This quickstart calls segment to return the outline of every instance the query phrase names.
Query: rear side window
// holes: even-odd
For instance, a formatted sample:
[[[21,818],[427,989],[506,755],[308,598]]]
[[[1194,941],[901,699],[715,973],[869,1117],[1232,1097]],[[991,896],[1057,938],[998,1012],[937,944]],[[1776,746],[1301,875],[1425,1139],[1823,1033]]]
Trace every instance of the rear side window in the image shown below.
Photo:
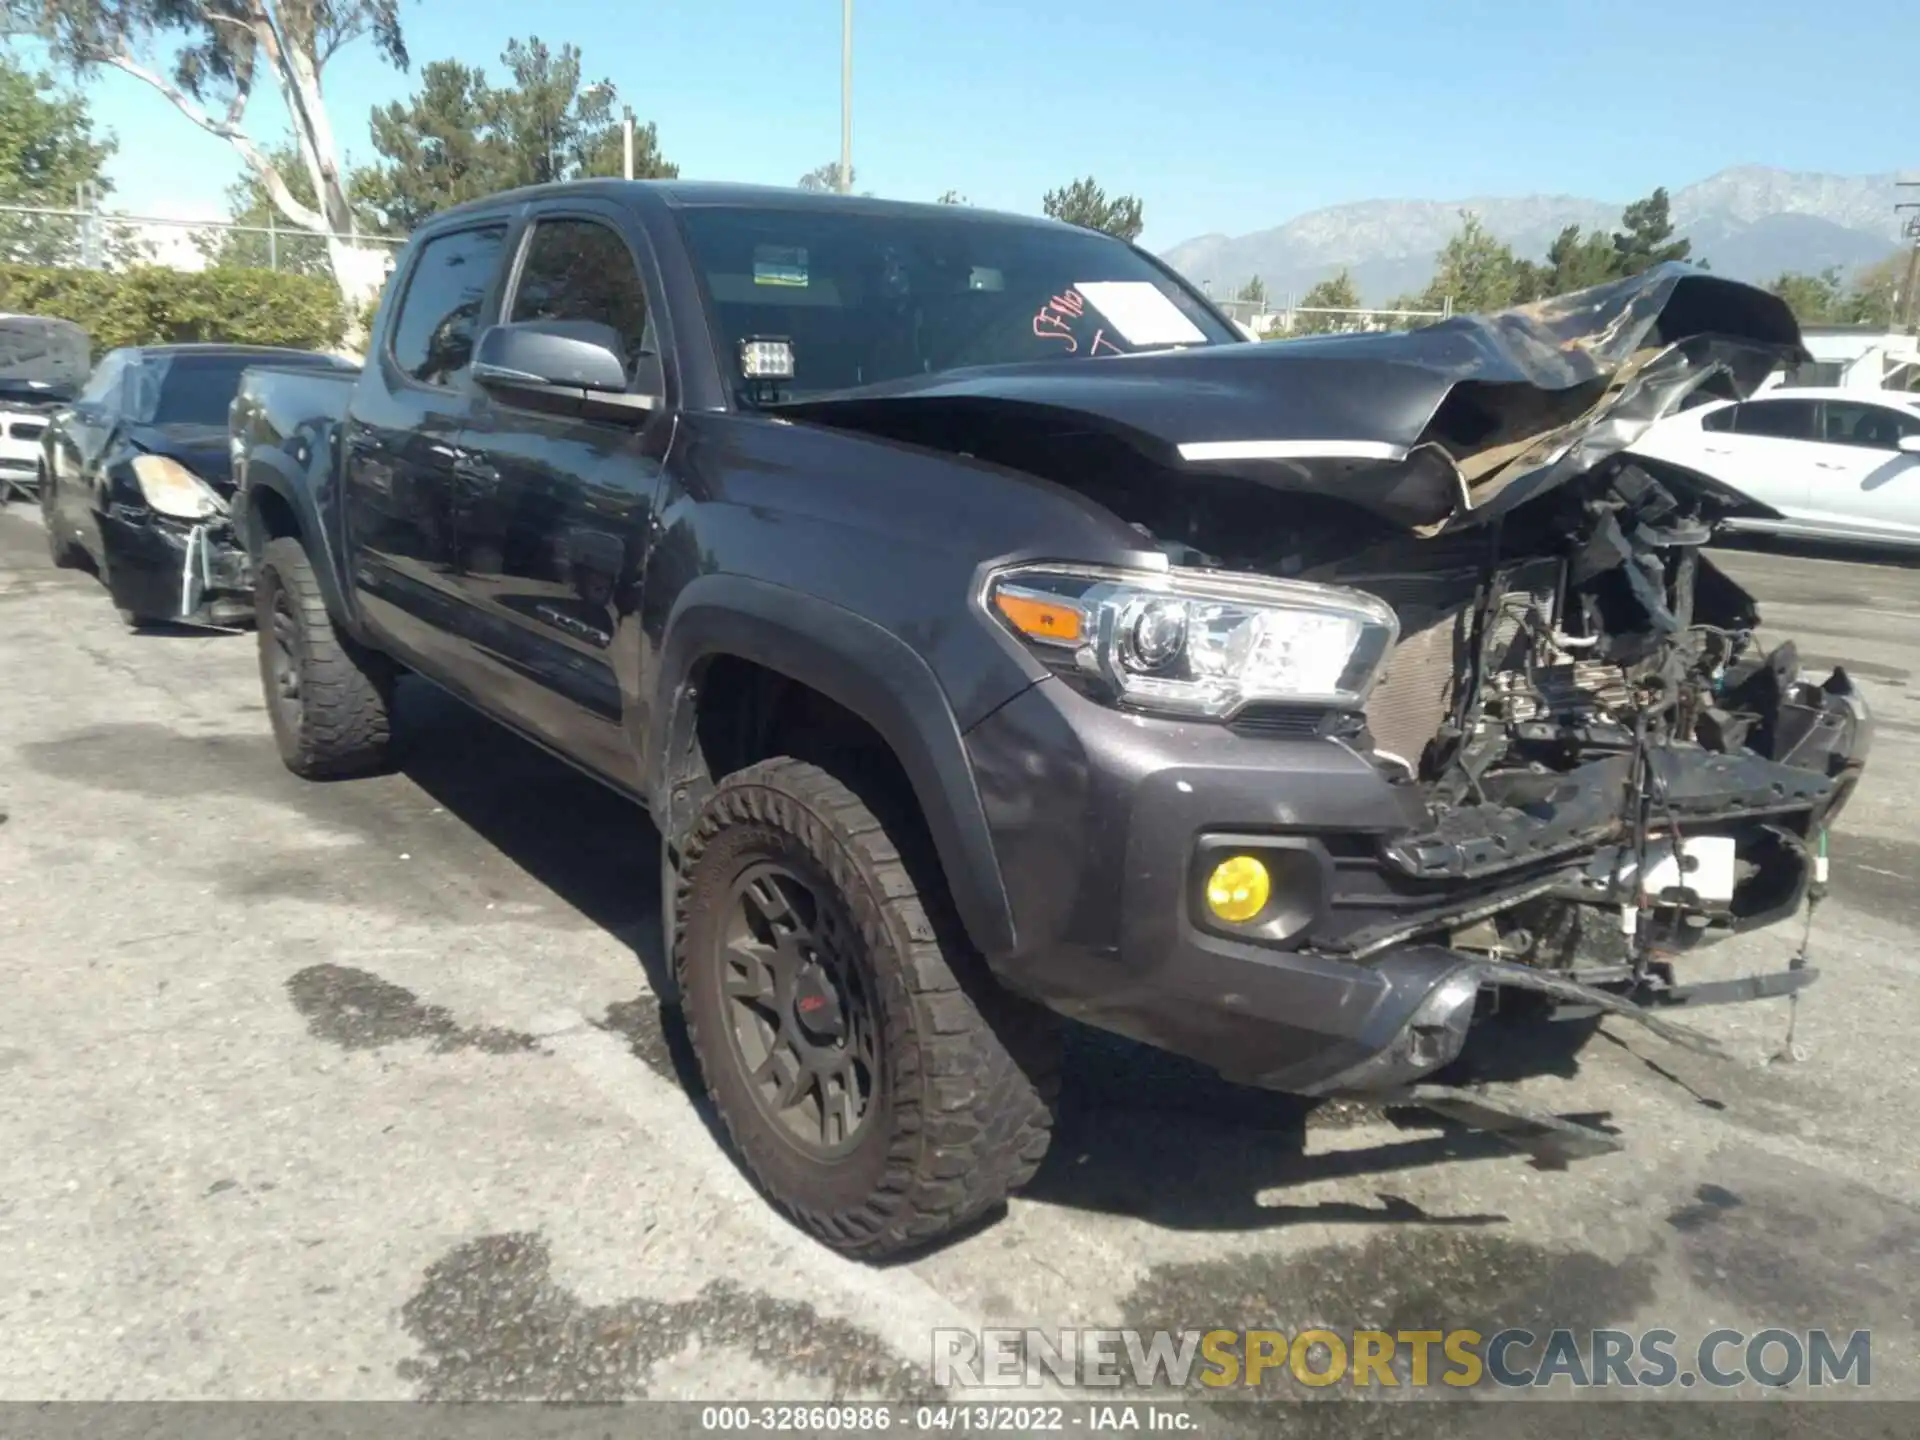
[[[1761,400],[1740,405],[1736,427],[1738,434],[1762,437],[1812,441],[1818,438],[1816,402],[1804,400]]]
[[[507,230],[503,224],[439,235],[425,242],[412,270],[392,331],[391,348],[393,359],[408,376],[427,385],[449,386],[471,362],[478,316],[488,286],[496,270]]]
[[[611,326],[621,336],[622,352],[631,379],[637,359],[654,350],[645,292],[633,258],[624,241],[611,228],[587,219],[563,217],[539,221],[530,238],[509,317],[510,321],[553,320],[591,320]]]
[[[1888,451],[1896,450],[1902,438],[1920,434],[1920,415],[1904,414],[1889,407],[1857,402],[1828,401],[1824,405],[1824,437],[1827,442]]]
[[[1740,407],[1736,405],[1723,407],[1703,417],[1700,423],[1703,430],[1714,432],[1729,432],[1734,430],[1737,413]]]

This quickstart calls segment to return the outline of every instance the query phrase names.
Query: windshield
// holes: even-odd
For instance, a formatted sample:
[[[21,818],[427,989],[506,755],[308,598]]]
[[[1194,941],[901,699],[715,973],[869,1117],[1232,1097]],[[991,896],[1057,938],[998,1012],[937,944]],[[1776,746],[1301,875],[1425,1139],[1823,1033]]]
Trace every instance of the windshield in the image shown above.
[[[864,210],[766,209],[717,206],[683,210],[682,222],[719,336],[722,370],[744,391],[740,343],[749,339],[785,340],[792,348],[794,378],[751,398],[785,400],[965,367],[1075,357],[1088,359],[1177,346],[1231,343],[1240,338],[1183,285],[1124,243],[1096,232],[995,220],[958,210],[951,216],[880,216]]]

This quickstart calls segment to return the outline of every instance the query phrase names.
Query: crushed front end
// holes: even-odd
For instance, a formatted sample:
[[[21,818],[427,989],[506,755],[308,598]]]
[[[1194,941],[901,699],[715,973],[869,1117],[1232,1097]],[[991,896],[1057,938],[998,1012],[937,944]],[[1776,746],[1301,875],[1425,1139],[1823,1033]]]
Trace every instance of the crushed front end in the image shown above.
[[[1762,635],[1755,603],[1704,552],[1720,520],[1765,508],[1705,476],[1630,456],[1629,447],[1659,418],[1707,398],[1741,398],[1804,352],[1792,314],[1775,296],[1679,264],[1499,315],[1462,317],[1409,333],[1363,334],[958,371],[783,406],[799,419],[967,456],[1071,488],[1139,536],[1135,552],[1077,566],[1053,555],[983,573],[981,616],[1051,672],[965,736],[1016,936],[1014,953],[988,956],[1004,982],[1070,1015],[1206,1061],[1234,1079],[1301,1093],[1405,1094],[1460,1110],[1426,1084],[1488,1008],[1608,1011],[1704,1048],[1702,1037],[1665,1017],[1672,1006],[1788,994],[1813,977],[1810,966],[1710,987],[1692,983],[1684,955],[1704,942],[1792,917],[1820,884],[1826,835],[1861,773],[1872,726],[1847,674],[1803,675],[1790,642]]]
[[[251,566],[230,522],[227,496],[176,459],[137,452],[107,467],[106,505],[97,515],[103,579],[116,606],[136,622],[169,622],[225,628],[249,624],[253,613]]]
[[[1638,465],[1617,459],[1456,542],[1344,559],[1321,572],[1388,600],[1401,620],[1398,642],[1349,742],[1421,791],[1426,822],[1339,862],[1338,906],[1313,943],[1358,960],[1419,939],[1495,962],[1523,965],[1655,1006],[1784,995],[1812,978],[1809,969],[1711,987],[1686,985],[1677,957],[1706,941],[1771,924],[1800,912],[1823,873],[1827,831],[1856,783],[1872,737],[1867,703],[1845,672],[1802,674],[1792,641],[1764,641],[1753,599],[1703,555],[1709,519]]]

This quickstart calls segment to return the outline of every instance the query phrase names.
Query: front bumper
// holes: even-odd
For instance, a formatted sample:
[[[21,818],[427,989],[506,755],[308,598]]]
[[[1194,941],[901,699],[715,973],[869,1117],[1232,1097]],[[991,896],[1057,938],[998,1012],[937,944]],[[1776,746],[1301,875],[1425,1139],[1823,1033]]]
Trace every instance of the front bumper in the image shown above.
[[[140,619],[229,627],[246,623],[252,616],[252,576],[249,562],[225,518],[198,523],[176,520],[155,512],[116,504],[99,517],[103,577],[116,606]]]
[[[1004,983],[1066,1015],[1206,1062],[1233,1080],[1302,1093],[1394,1090],[1456,1055],[1478,991],[1525,980],[1439,944],[1450,931],[1540,896],[1617,907],[1618,826],[1583,799],[1595,787],[1617,796],[1610,771],[1583,778],[1566,792],[1562,821],[1536,849],[1476,845],[1516,820],[1513,810],[1435,821],[1420,785],[1326,733],[1289,737],[1123,714],[1086,699],[1058,681],[1043,681],[982,721],[966,737],[1014,922],[1015,949],[990,959]],[[1824,698],[1776,742],[1777,761],[1741,760],[1735,785],[1721,756],[1673,751],[1672,794],[1693,797],[1685,834],[1729,832],[1758,857],[1724,920],[1728,929],[1770,923],[1800,905],[1813,878],[1807,838],[1839,813],[1865,756],[1871,728],[1863,701],[1851,694]],[[1276,898],[1251,934],[1213,921],[1201,897],[1214,852],[1258,852],[1275,878]],[[1559,1002],[1642,1009],[1570,975],[1556,977]]]

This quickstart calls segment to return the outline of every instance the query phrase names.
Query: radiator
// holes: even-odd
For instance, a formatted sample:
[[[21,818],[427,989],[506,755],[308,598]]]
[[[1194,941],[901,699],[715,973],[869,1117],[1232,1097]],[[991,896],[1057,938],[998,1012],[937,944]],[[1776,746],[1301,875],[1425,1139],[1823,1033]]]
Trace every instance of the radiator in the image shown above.
[[[1480,576],[1475,569],[1343,577],[1342,582],[1379,596],[1397,611],[1401,636],[1366,707],[1367,725],[1377,747],[1418,767],[1423,751],[1457,702],[1456,681],[1463,672],[1471,632],[1473,603]],[[1550,618],[1557,599],[1562,561],[1551,558],[1525,563],[1514,571],[1494,616],[1490,654],[1495,671],[1520,664],[1524,622],[1530,609]]]

